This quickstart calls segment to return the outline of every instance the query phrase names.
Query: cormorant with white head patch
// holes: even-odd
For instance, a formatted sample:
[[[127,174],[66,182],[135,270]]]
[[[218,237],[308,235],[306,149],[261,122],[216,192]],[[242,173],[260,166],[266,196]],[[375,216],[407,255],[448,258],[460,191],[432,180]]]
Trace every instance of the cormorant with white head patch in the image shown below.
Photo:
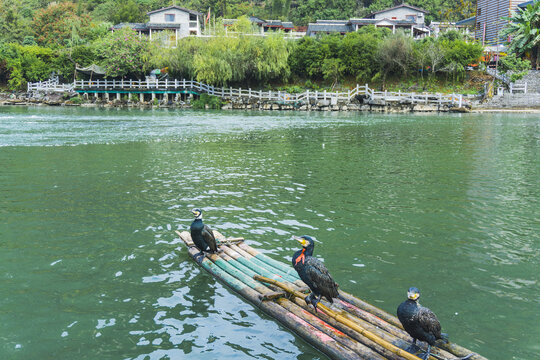
[[[441,334],[441,325],[435,314],[428,308],[421,306],[418,301],[420,294],[419,290],[415,286],[408,289],[408,299],[400,304],[397,310],[397,314],[400,321],[406,331],[413,339],[413,344],[406,351],[411,351],[415,349],[417,340],[423,341],[428,343],[428,347],[427,352],[423,354],[422,359],[426,360],[430,357],[431,348],[439,338],[447,342],[447,334]]]
[[[202,210],[197,208],[192,210],[192,212],[195,218],[190,227],[191,237],[196,247],[200,250],[200,255],[207,251],[211,253],[214,253],[218,251],[216,241],[212,230],[208,226],[203,223],[202,218]]]

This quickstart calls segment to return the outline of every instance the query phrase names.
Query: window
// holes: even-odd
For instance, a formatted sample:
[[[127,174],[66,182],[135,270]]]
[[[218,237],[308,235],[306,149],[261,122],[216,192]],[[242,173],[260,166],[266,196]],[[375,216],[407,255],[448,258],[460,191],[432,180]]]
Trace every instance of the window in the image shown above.
[[[406,20],[412,21],[416,21],[416,16],[412,15],[406,15]]]
[[[175,14],[165,14],[165,21],[168,22],[174,22],[175,20]]]
[[[477,13],[478,16],[482,15],[481,14],[481,8],[478,8]]]

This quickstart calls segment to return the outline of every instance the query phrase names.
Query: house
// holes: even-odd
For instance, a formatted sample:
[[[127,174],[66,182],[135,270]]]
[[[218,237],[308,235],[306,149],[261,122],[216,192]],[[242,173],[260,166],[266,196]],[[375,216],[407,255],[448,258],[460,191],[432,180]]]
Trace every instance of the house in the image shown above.
[[[365,21],[369,19],[374,20],[373,24],[377,27],[386,27],[392,29],[393,32],[400,28],[406,30],[410,30],[413,37],[422,37],[430,34],[430,30],[425,23],[425,16],[429,12],[420,8],[403,3],[397,6],[372,13],[365,18],[367,19],[350,19],[357,21],[357,27],[368,25],[369,23]]]
[[[484,45],[489,46],[497,46],[505,41],[505,39],[501,39],[499,35],[500,31],[505,27],[508,21],[501,18],[510,16],[512,11],[516,11],[523,2],[523,0],[477,0],[475,34],[475,39],[479,41]]]
[[[372,13],[365,18],[369,19],[382,20],[384,19],[389,20],[397,20],[401,21],[405,20],[416,24],[420,26],[425,25],[425,20],[424,15],[428,13],[428,12],[420,8],[415,7],[407,4],[402,4],[397,6],[379,11]]]
[[[203,18],[203,14],[199,12],[187,9],[179,6],[171,6],[148,12],[149,20],[147,23],[122,23],[113,26],[112,31],[125,27],[130,27],[141,35],[143,34],[148,35],[151,39],[161,32],[168,31],[167,40],[169,46],[177,46],[178,40],[184,37],[191,36],[201,36],[201,22]]]
[[[456,30],[464,34],[468,35],[472,32],[474,32],[475,21],[475,17],[471,17],[466,19],[455,22],[439,22],[433,21],[430,23],[430,27],[434,36],[437,37],[446,32],[452,30]]]
[[[354,30],[349,20],[317,20],[316,23],[309,23],[306,32],[306,36],[314,37],[318,35],[325,34],[333,34],[335,33],[343,35],[350,32],[353,32]]]
[[[372,25],[376,27],[386,27],[392,30],[393,34],[398,29],[402,29],[410,32],[413,37],[422,37],[430,34],[430,30],[425,24],[425,20],[424,15],[429,12],[419,8],[405,4],[402,4],[398,6],[372,13],[365,18],[354,18],[347,20],[317,20],[317,22],[308,24],[307,36],[314,36],[321,34],[340,33],[342,34],[355,31],[364,26]]]
[[[269,31],[275,31],[280,30],[287,33],[291,32],[295,30],[295,28],[292,22],[284,22],[280,20],[265,20],[252,16],[248,18],[252,23],[260,28],[260,34],[262,35]],[[237,21],[237,19],[223,19],[222,21],[224,26],[227,31],[230,26],[234,25]]]
[[[528,5],[531,5],[535,3],[540,0],[530,0],[532,1],[523,2],[525,3],[521,3],[517,6],[521,9],[525,9]]]

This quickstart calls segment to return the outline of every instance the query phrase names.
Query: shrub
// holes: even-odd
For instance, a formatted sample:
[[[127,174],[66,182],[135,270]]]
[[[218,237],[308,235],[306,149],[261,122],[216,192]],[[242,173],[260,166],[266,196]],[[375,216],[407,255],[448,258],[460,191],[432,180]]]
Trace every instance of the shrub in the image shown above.
[[[199,99],[197,100],[192,101],[192,107],[195,109],[205,109],[207,104],[209,108],[214,109],[221,109],[223,103],[220,97],[209,95],[205,93],[204,93],[202,94],[201,94]]]

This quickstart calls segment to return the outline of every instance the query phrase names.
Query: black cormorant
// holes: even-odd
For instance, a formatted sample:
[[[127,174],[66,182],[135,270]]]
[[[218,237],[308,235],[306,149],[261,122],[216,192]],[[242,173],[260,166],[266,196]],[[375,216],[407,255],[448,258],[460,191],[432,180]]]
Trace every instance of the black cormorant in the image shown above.
[[[294,254],[292,260],[292,265],[298,273],[301,279],[310,288],[311,294],[305,300],[307,304],[311,303],[314,308],[317,313],[317,305],[323,296],[331,303],[333,303],[333,298],[338,298],[338,286],[335,282],[322,262],[312,256],[314,248],[314,242],[312,238],[308,236],[297,237],[293,237],[302,244],[303,248]]]
[[[190,227],[191,237],[195,245],[200,251],[200,255],[207,251],[214,253],[218,251],[216,241],[212,231],[207,225],[203,224],[202,217],[202,210],[198,209],[193,209],[192,212],[195,218]]]
[[[421,306],[418,301],[420,294],[419,290],[415,287],[411,287],[408,291],[408,299],[400,304],[397,310],[397,315],[406,332],[413,338],[413,344],[406,350],[409,351],[415,349],[417,340],[423,341],[428,343],[428,347],[427,352],[421,357],[425,360],[429,359],[431,348],[439,338],[447,342],[447,338],[446,334],[441,334],[441,326],[435,314],[428,308]]]

